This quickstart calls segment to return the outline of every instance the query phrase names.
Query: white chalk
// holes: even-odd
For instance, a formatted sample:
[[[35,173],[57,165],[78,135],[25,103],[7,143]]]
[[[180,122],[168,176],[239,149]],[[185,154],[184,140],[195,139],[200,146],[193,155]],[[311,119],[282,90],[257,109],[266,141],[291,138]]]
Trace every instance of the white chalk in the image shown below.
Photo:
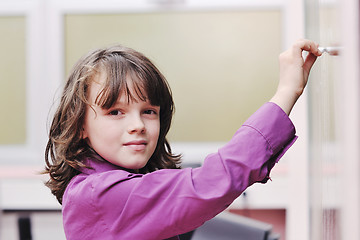
[[[321,47],[317,48],[323,53],[325,53],[325,52],[329,54],[329,55],[333,55],[335,56],[340,54],[340,53],[343,48],[344,47]]]
[[[318,50],[323,53],[326,52],[326,48],[324,47],[319,47]]]

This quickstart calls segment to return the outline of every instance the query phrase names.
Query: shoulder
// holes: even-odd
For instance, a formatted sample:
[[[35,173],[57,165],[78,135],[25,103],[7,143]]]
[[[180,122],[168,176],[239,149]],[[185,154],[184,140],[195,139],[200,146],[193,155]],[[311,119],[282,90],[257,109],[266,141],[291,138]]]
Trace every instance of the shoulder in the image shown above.
[[[90,205],[90,203],[96,205],[95,201],[104,196],[112,195],[116,195],[118,197],[126,195],[126,192],[131,191],[132,186],[138,181],[128,181],[135,178],[140,178],[144,175],[140,174],[135,174],[122,170],[110,170],[112,171],[100,172],[102,173],[84,174],[82,173],[74,177],[70,182],[65,191],[63,198],[63,205],[70,201],[71,203],[77,202],[81,202],[85,197]]]
[[[123,208],[126,203],[133,184],[138,181],[129,181],[132,179],[141,179],[142,175],[138,174],[132,174],[123,170],[109,170],[111,171],[97,172],[90,174],[81,173],[73,178],[67,187],[63,197],[63,202],[62,209],[64,228],[67,235],[72,236],[85,236],[81,239],[87,239],[91,236],[105,234],[104,236],[110,233],[105,233],[111,226],[111,221],[115,219],[121,213]],[[91,229],[87,226],[93,226]]]

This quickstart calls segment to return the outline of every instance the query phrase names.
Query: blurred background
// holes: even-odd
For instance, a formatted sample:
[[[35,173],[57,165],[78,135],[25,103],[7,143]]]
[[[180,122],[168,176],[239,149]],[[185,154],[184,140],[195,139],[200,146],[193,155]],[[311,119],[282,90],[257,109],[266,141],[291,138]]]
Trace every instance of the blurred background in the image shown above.
[[[66,78],[74,63],[84,54],[92,49],[119,43],[142,52],[154,62],[167,78],[172,89],[176,107],[176,111],[169,139],[175,152],[184,154],[184,164],[201,164],[205,156],[224,144],[250,115],[274,94],[278,80],[278,55],[291,46],[296,39],[305,37],[317,41],[322,47],[340,47],[340,53],[337,57],[325,53],[314,66],[307,90],[290,115],[300,137],[272,172],[272,181],[264,185],[256,184],[249,189],[230,206],[227,211],[271,224],[281,240],[360,239],[360,192],[359,69],[359,2],[354,0],[172,0],[0,0],[0,7],[0,182],[0,240],[20,239],[19,226],[28,226],[33,239],[65,239],[62,228],[61,207],[43,184],[47,177],[40,174],[44,164],[44,153],[49,123]]]

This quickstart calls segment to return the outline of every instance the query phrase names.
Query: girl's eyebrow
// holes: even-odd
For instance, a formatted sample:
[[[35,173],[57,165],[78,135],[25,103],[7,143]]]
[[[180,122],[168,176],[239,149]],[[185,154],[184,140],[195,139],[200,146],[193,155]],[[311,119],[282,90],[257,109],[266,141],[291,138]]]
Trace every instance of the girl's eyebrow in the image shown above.
[[[115,102],[110,108],[113,108],[126,106],[130,104],[130,102],[126,101],[119,101],[119,100]]]
[[[139,103],[144,103],[142,104],[147,105],[155,107],[159,107],[161,106],[150,104],[152,103],[148,100],[142,101],[144,100],[138,99],[136,99],[128,101],[127,99],[121,99],[123,100],[118,99],[110,108],[126,106],[130,105],[132,102]]]

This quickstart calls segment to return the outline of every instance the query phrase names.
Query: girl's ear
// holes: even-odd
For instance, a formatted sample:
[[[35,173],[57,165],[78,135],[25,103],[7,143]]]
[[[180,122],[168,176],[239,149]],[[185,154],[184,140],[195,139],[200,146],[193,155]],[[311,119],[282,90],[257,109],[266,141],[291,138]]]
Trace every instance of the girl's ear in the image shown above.
[[[82,139],[86,139],[88,137],[87,132],[84,128],[83,126],[81,133],[81,137]]]

